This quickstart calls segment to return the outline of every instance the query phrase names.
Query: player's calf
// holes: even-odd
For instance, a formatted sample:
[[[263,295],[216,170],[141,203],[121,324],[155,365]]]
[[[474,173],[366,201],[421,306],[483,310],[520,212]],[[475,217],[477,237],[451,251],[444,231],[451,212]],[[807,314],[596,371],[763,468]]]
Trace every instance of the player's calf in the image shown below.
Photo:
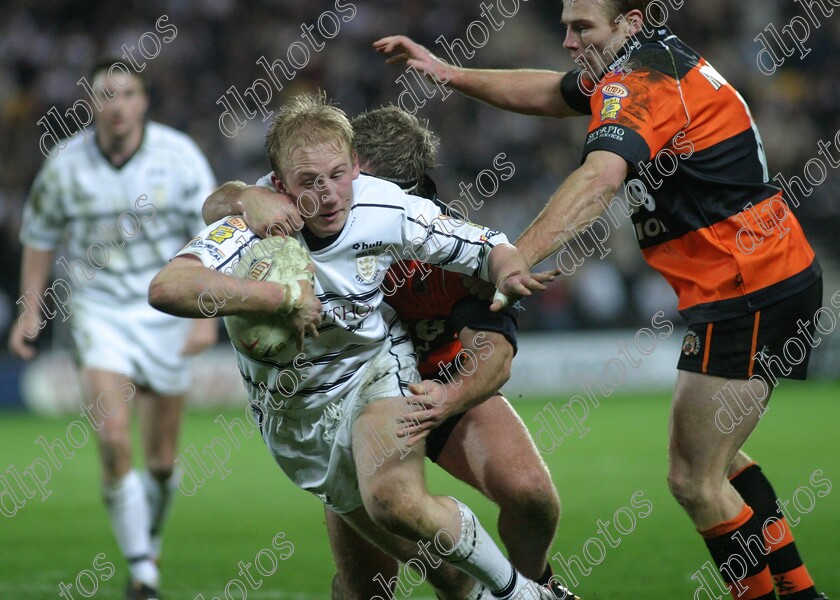
[[[510,484],[492,492],[492,496],[498,504],[500,509],[498,526],[500,535],[507,549],[511,561],[523,574],[536,580],[545,575],[548,553],[560,518],[560,502],[556,489],[544,471],[535,466],[524,469],[511,480]]]

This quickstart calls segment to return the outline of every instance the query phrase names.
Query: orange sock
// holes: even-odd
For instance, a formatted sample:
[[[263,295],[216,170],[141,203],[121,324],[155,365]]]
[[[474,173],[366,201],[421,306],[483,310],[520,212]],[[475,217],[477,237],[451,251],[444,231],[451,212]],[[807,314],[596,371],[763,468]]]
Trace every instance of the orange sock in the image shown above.
[[[773,581],[768,564],[767,556],[769,551],[762,534],[761,526],[755,517],[752,508],[745,504],[741,511],[735,518],[721,523],[707,530],[698,531],[704,538],[707,546],[724,580],[728,584],[732,597],[737,600],[776,600]]]
[[[770,548],[768,563],[778,593],[783,600],[812,600],[819,596],[814,584],[799,554],[788,522],[780,508],[775,492],[757,463],[752,463],[730,478],[731,483],[746,502],[753,508],[757,521],[761,523],[765,541]]]

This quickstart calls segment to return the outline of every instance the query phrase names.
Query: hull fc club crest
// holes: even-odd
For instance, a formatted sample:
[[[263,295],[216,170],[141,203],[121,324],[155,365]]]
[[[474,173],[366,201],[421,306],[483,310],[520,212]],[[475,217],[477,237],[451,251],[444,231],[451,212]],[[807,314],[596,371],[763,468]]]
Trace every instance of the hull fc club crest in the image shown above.
[[[377,277],[378,271],[377,267],[378,263],[377,259],[377,255],[369,255],[365,256],[356,256],[356,262],[357,280],[363,283],[373,283]]]

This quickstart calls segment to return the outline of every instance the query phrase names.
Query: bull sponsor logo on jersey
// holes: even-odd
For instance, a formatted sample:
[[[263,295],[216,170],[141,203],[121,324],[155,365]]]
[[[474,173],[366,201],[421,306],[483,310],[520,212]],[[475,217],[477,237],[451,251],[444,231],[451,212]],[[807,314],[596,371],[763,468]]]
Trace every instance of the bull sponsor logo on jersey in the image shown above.
[[[227,224],[232,226],[236,229],[240,231],[247,231],[247,226],[242,218],[238,217],[230,217],[224,222]]]
[[[629,91],[624,85],[617,83],[609,83],[603,87],[602,92],[604,99],[600,115],[602,121],[617,119],[618,114],[622,108],[621,101],[629,95]]]
[[[224,241],[232,237],[235,231],[235,230],[232,226],[222,224],[224,225],[220,225],[214,229],[208,234],[207,239],[220,244]]]
[[[362,250],[362,252],[358,252],[356,256],[367,254],[371,254],[374,252],[364,252],[366,251],[382,247],[383,243],[382,240],[370,243],[362,242],[358,242],[352,245],[352,250]]]
[[[685,335],[682,345],[682,352],[687,356],[694,356],[699,353],[701,344],[700,339],[697,333],[691,330],[688,330]]]

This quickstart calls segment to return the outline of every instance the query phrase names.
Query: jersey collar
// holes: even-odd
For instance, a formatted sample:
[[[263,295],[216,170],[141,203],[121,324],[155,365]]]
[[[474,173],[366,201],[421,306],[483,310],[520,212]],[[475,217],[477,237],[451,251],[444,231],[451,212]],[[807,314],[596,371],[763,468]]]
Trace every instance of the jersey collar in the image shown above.
[[[635,52],[646,44],[661,42],[674,35],[668,27],[662,26],[646,32],[644,27],[640,32],[629,39],[627,41],[618,53],[616,59],[606,68],[606,74],[620,69]]]
[[[135,150],[128,156],[124,162],[118,165],[111,161],[110,157],[105,153],[99,143],[98,138],[95,131],[94,134],[94,140],[96,149],[105,160],[116,170],[120,170],[126,166],[143,148],[147,137],[147,132],[148,122],[144,120],[140,142]]]

